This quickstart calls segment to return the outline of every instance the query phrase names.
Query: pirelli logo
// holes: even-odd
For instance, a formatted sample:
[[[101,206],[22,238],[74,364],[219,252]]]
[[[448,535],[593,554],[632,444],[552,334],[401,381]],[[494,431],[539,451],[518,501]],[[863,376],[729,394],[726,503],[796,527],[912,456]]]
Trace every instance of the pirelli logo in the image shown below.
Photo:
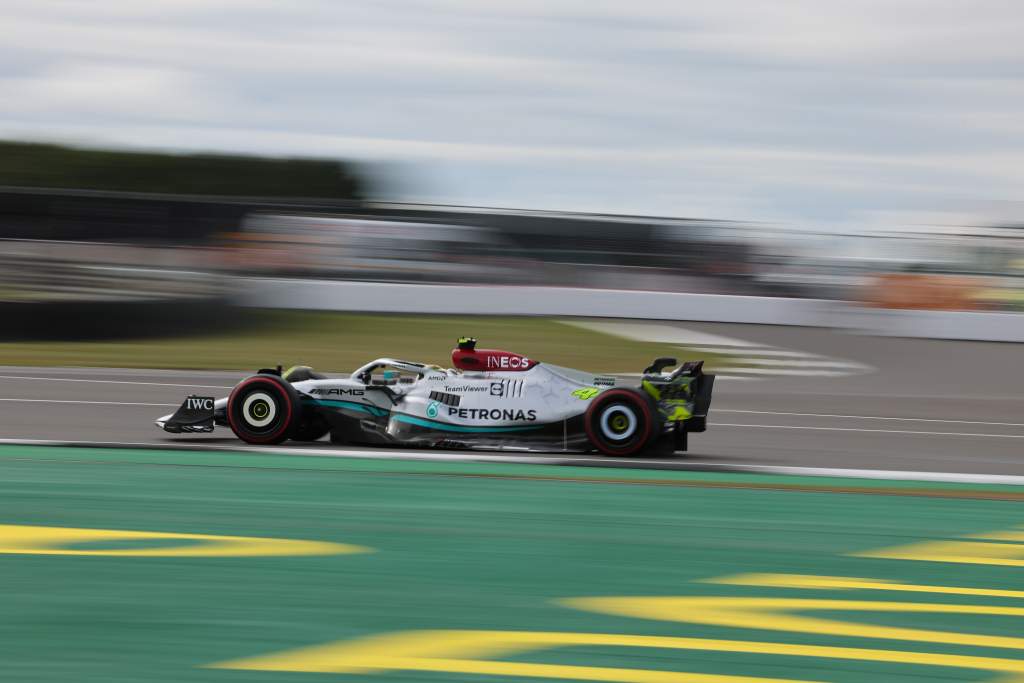
[[[459,406],[461,398],[460,396],[443,392],[436,391],[432,391],[429,396],[430,400],[435,401],[448,406],[455,407]]]

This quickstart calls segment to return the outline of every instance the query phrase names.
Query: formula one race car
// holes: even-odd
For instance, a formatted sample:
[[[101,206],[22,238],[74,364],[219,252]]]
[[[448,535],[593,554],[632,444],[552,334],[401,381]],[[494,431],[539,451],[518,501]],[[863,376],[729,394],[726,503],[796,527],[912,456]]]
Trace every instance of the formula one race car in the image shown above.
[[[286,440],[313,441],[329,434],[332,442],[366,445],[545,451],[597,451],[610,456],[633,456],[651,448],[661,451],[687,450],[687,433],[705,431],[715,376],[702,371],[703,361],[689,361],[666,373],[676,359],[659,357],[644,372],[638,386],[624,386],[620,379],[549,365],[507,351],[476,349],[476,339],[462,338],[452,353],[453,369],[387,358],[371,361],[346,378],[330,379],[305,367],[265,369],[237,384],[227,398],[189,396],[176,413],[156,419],[156,425],[171,433],[211,432],[215,425],[229,426],[240,439],[250,444],[276,444]]]

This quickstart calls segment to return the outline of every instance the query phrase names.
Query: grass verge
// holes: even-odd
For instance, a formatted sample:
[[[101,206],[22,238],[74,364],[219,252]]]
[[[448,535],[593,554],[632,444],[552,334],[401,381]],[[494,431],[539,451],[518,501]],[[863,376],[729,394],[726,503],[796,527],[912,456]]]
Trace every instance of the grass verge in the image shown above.
[[[149,339],[102,341],[0,343],[0,365],[123,367],[183,369],[254,369],[279,363],[283,365],[306,364],[326,371],[347,372],[374,358],[386,356],[449,366],[449,353],[459,335],[475,335],[483,348],[505,348],[546,362],[598,372],[639,372],[657,356],[672,355],[682,359],[705,358],[712,367],[718,358],[663,344],[639,342],[574,327],[552,319],[529,317],[379,315],[300,311],[252,310],[248,327],[238,331],[207,335]]]

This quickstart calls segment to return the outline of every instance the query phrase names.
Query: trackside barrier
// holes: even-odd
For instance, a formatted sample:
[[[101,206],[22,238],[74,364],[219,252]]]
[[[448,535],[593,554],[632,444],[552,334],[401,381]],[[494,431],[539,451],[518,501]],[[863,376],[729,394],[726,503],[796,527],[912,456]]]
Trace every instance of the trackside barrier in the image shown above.
[[[837,302],[833,306],[831,314],[825,317],[821,326],[834,327],[884,336],[957,340],[1006,342],[1024,342],[1024,314],[1005,312],[902,310],[865,308]]]
[[[663,319],[794,325],[816,325],[823,306],[830,302],[797,299],[555,287],[471,285],[435,285],[338,281],[246,279],[241,288],[244,293],[243,305],[263,307],[402,313],[530,315]]]
[[[1024,314],[1009,313],[930,311],[871,309],[844,302],[827,300],[580,288],[517,286],[415,284],[347,281],[246,278],[240,282],[241,306],[386,313],[477,314],[600,317],[825,327],[891,336],[944,339],[1024,342]]]

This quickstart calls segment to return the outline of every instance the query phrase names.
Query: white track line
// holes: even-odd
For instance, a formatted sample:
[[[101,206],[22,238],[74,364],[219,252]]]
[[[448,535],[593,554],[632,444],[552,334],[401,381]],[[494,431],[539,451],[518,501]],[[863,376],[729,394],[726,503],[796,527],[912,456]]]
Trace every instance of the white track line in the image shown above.
[[[68,404],[105,405],[116,406],[138,406],[161,407],[173,407],[178,404],[131,402],[100,401],[78,400],[42,399],[4,398],[0,398],[0,401],[7,402],[16,402],[20,403],[24,402],[45,403]]]
[[[624,323],[608,322],[596,322],[562,321],[564,324],[637,341],[705,347],[732,347],[738,349],[765,348],[764,344],[745,340],[702,332],[670,324],[633,322]]]
[[[334,448],[328,449],[289,448],[273,450],[274,454],[283,455],[297,455],[327,457],[350,457],[366,459],[443,461],[464,462],[506,462],[532,464],[552,463],[554,458],[538,456],[525,456],[519,453],[513,454],[496,452],[488,453],[473,452],[457,453],[434,453],[419,451],[397,451],[390,449],[382,449],[377,451],[354,450]],[[267,453],[266,448],[244,446],[240,448],[232,447],[233,450],[244,450],[248,452]]]
[[[823,357],[819,357],[807,360],[792,360],[766,359],[743,356],[739,360],[751,366],[765,367],[808,368],[861,369],[863,365],[846,361],[832,360]],[[744,368],[736,367],[737,372]]]
[[[202,444],[202,450],[221,451],[242,451],[278,455],[308,455],[332,457],[351,457],[367,459],[403,459],[449,461],[491,461],[517,463],[558,465],[588,460],[611,463],[649,463],[663,465],[667,462],[663,460],[617,459],[568,454],[563,457],[526,457],[514,455],[469,453],[462,454],[382,449],[374,452],[346,449],[275,448]],[[957,483],[997,484],[1019,486],[1024,484],[1024,476],[1015,475],[878,470],[767,465],[751,465],[743,463],[724,463],[688,460],[680,463],[692,467],[723,469],[727,471],[814,477],[829,477]],[[199,450],[175,443],[66,441],[35,439],[0,439],[0,444],[19,445],[41,445],[71,447],[78,446],[130,446],[156,450]]]
[[[811,370],[805,369],[771,368],[761,368],[749,367],[730,366],[726,369],[730,373],[735,373],[740,376],[745,375],[762,376],[785,377],[789,376],[796,377],[843,377],[850,376],[850,372],[844,371]]]
[[[71,447],[76,446],[95,446],[100,447],[104,445],[123,447],[128,446],[158,449],[162,447],[160,444],[152,442],[133,442],[66,440],[54,439],[8,438],[0,438],[0,445],[33,445],[54,446],[58,447],[65,446]],[[215,449],[222,448],[215,445],[197,444],[207,448]],[[185,450],[180,446],[173,444],[167,446],[171,449]]]
[[[561,321],[572,326],[634,340],[684,346],[693,350],[723,355],[723,373],[727,373],[730,379],[760,380],[777,377],[844,377],[872,372],[873,368],[865,364],[792,349],[787,349],[748,340],[711,334],[672,324],[661,323]]]
[[[1024,427],[1024,423],[1015,423],[945,419],[877,416],[825,414],[794,412],[787,412],[733,409],[715,409],[716,413],[760,414],[769,415],[811,417],[847,419],[879,420],[894,421],[929,422],[942,423],[973,424],[995,426]]]
[[[106,440],[33,439],[29,438],[0,438],[0,445],[21,445],[67,447],[134,447],[155,450],[162,450],[199,451],[199,450],[234,451],[252,450],[259,451],[260,449],[244,445],[241,441],[236,445],[213,444],[186,440],[167,442],[129,442]],[[275,454],[283,449],[267,447],[263,452]]]
[[[760,429],[777,429],[819,431],[856,432],[869,433],[898,434],[940,436],[978,437],[1016,439],[1024,439],[1024,435],[989,434],[983,433],[937,432],[930,431],[873,429],[857,428],[800,426],[784,425],[769,425],[726,423],[714,422],[712,426],[716,428],[721,427],[755,428]]]
[[[765,357],[792,358],[805,358],[818,355],[799,351],[795,351],[770,348],[750,348],[752,349],[743,348],[742,355],[745,358]],[[725,353],[733,355],[739,355],[736,348],[710,347],[694,346],[696,347],[689,347],[696,351],[701,351],[715,353]]]
[[[44,377],[34,376],[20,376],[0,375],[0,379],[15,379],[45,381],[75,382],[90,383],[120,384],[129,385],[158,386],[188,388],[232,389],[234,387],[226,386],[183,384],[116,380],[85,379],[75,378]]]
[[[181,442],[177,443],[90,441],[69,441],[50,439],[0,439],[0,445],[22,445],[68,447],[132,447],[153,450],[176,450],[193,452],[212,451],[243,452],[270,455],[294,455],[328,457],[346,457],[385,460],[412,460],[474,462],[501,462],[535,464],[557,464],[558,460],[552,457],[528,456],[496,452],[484,453],[469,451],[462,453],[439,453],[420,450],[406,451],[391,449],[382,449],[374,451],[337,448],[307,448],[295,447],[285,448],[277,447],[251,446],[242,444],[232,445]]]
[[[1024,476],[1014,475],[933,472],[875,470],[836,468],[826,468],[791,466],[778,466],[768,465],[764,466],[740,464],[735,465],[711,463],[701,463],[709,466],[728,468],[732,471],[744,471],[761,473],[818,477],[834,477],[955,483],[999,484],[1016,486],[1024,485]]]

